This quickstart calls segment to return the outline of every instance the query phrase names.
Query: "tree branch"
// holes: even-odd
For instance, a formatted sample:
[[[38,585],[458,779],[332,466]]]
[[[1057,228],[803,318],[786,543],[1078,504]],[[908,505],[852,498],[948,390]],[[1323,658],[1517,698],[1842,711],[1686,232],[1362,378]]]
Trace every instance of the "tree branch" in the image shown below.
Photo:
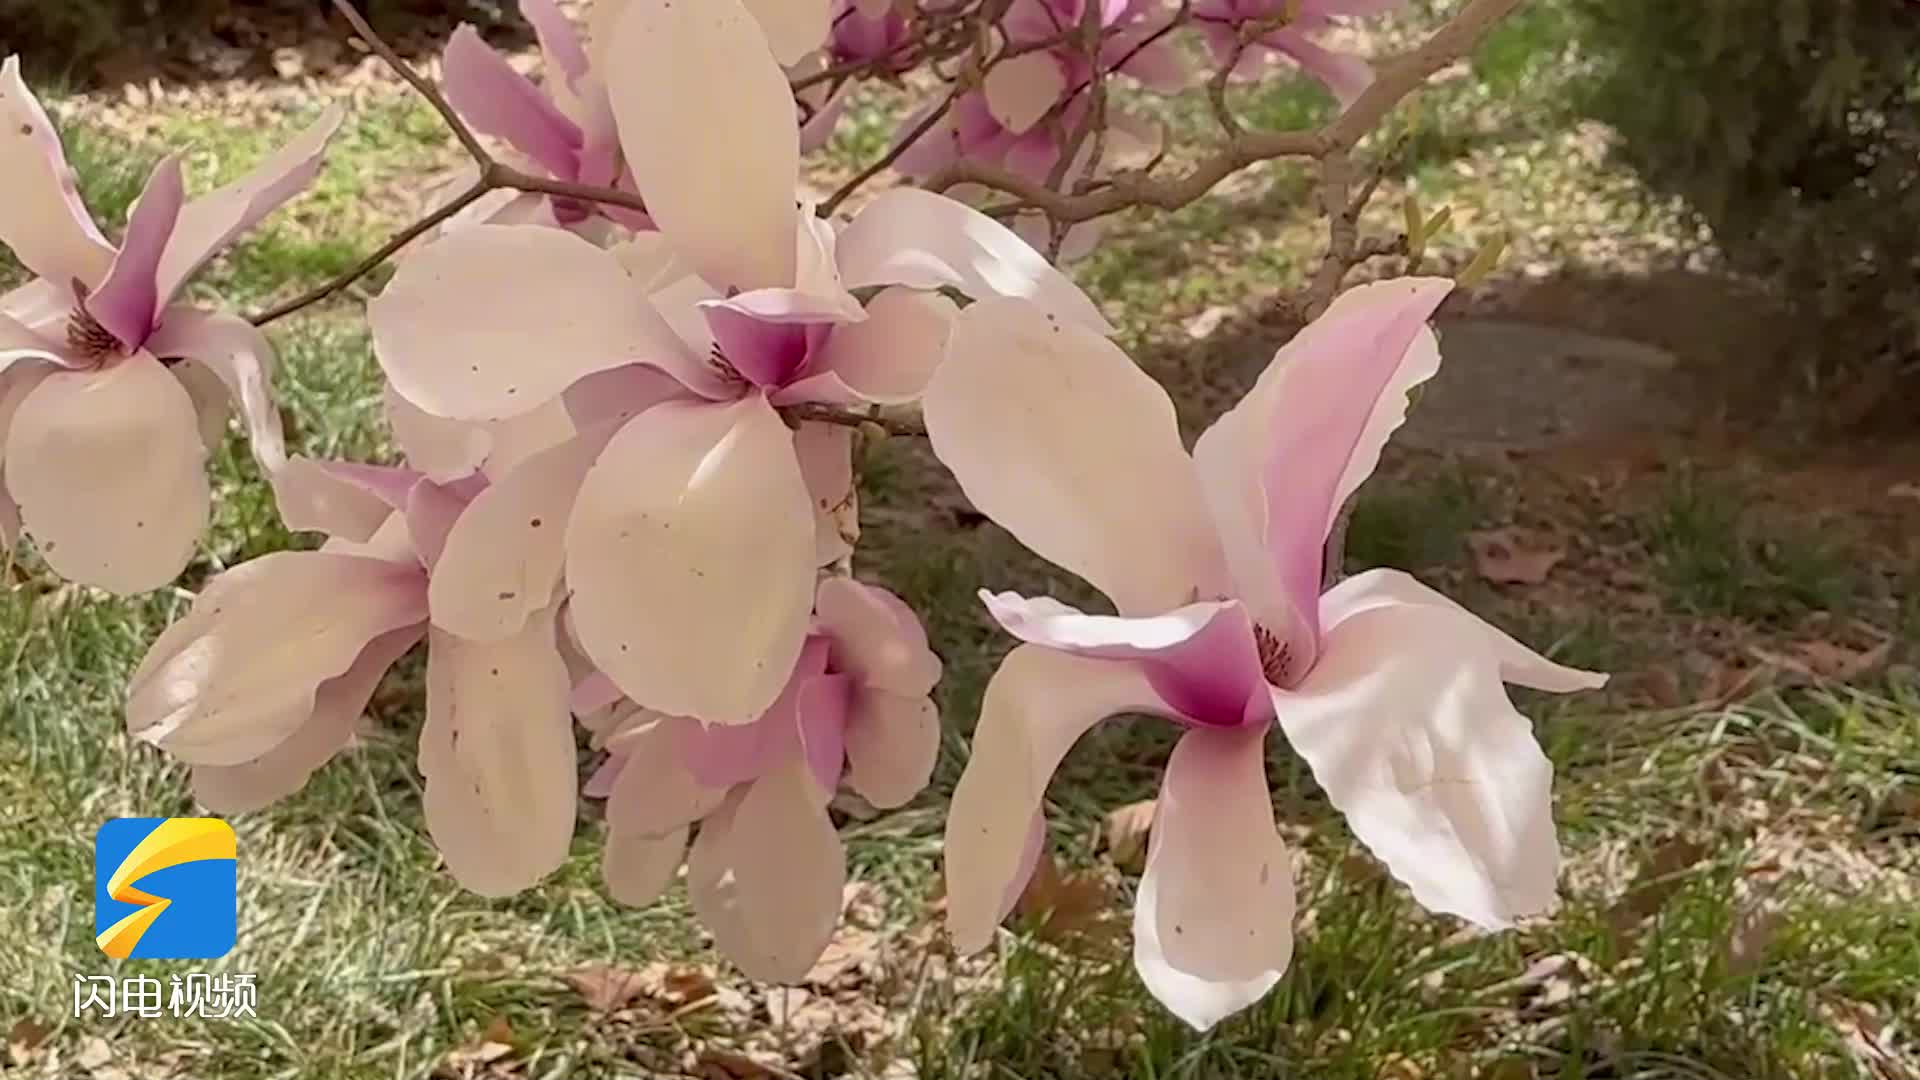
[[[860,429],[877,428],[889,435],[915,437],[924,437],[928,434],[922,422],[891,418],[819,404],[800,404],[781,408],[782,414],[792,420],[819,422]]]

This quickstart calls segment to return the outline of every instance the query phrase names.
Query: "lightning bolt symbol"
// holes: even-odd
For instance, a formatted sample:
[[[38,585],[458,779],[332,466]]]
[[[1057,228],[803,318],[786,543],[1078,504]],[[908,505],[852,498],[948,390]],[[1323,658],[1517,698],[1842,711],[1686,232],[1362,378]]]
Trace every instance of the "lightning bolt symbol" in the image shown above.
[[[141,906],[99,934],[96,942],[103,952],[115,958],[127,958],[142,936],[173,901],[135,888],[133,883],[159,870],[195,861],[236,858],[236,843],[232,830],[216,819],[170,818],[158,825],[127,854],[108,880],[107,893],[114,900]]]

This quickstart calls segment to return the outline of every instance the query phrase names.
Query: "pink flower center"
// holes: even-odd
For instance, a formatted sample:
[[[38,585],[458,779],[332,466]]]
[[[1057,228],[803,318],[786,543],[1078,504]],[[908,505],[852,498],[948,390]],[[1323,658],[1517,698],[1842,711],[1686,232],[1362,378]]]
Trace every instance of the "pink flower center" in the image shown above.
[[[121,342],[77,302],[69,317],[66,330],[66,340],[69,347],[82,359],[96,363],[119,350]]]
[[[1264,627],[1256,625],[1254,631],[1257,650],[1263,673],[1267,681],[1274,686],[1287,687],[1292,674],[1293,660],[1290,644]]]

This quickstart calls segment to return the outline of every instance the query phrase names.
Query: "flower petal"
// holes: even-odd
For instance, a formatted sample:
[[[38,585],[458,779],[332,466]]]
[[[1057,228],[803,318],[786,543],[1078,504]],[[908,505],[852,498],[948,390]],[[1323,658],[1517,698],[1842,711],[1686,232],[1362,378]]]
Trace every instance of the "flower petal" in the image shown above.
[[[1193,453],[1239,595],[1247,602],[1257,623],[1284,639],[1302,672],[1314,653],[1324,542],[1339,507],[1377,463],[1383,442],[1405,417],[1405,392],[1438,369],[1438,352],[1425,321],[1453,287],[1445,278],[1409,278],[1364,285],[1350,290],[1280,350],[1250,392],[1201,436]]]
[[[146,346],[156,356],[189,359],[216,375],[246,420],[250,448],[261,469],[271,475],[287,461],[280,411],[272,396],[270,374],[275,355],[265,336],[247,320],[231,315],[178,306],[169,308]]]
[[[751,979],[788,983],[801,981],[828,944],[838,919],[846,875],[844,850],[806,763],[798,758],[749,786],[731,822],[727,846],[735,893],[747,940],[729,943],[716,933],[716,942]]]
[[[409,492],[422,476],[409,469],[320,460],[294,455],[271,479],[282,522],[291,531],[314,531],[357,542],[368,541],[395,511],[405,511]]]
[[[59,353],[55,351],[57,343],[48,340],[22,322],[9,315],[0,314],[0,374],[17,362],[37,361],[67,366]]]
[[[432,617],[437,626],[474,641],[493,641],[517,633],[529,616],[551,604],[562,574],[566,525],[584,477],[617,428],[607,425],[530,457],[476,495],[452,527],[433,573],[430,594]]]
[[[158,269],[158,293],[163,305],[172,299],[188,279],[215,254],[308,186],[319,172],[327,144],[345,117],[339,106],[329,106],[313,124],[244,177],[185,204]]]
[[[577,762],[572,719],[566,707],[568,681],[556,643],[551,609],[527,622],[518,635],[496,642],[472,643],[434,629],[430,635],[427,721],[421,735],[420,765],[425,784],[425,813],[428,829],[454,877],[465,887],[486,896],[506,896],[531,886],[559,867],[568,854],[575,817]]]
[[[796,64],[825,41],[828,35],[830,0],[744,0],[744,5],[754,16],[776,61],[784,68]]]
[[[403,261],[389,286],[367,307],[380,361],[397,392],[426,411],[447,418],[475,420],[500,419],[523,414],[554,398],[581,376],[683,348],[637,290],[617,260],[585,240],[565,231],[529,226],[476,225],[445,236]]]
[[[698,722],[676,717],[657,717],[644,728],[631,734],[621,743],[618,752],[624,762],[608,796],[606,815],[610,827],[622,833],[661,836],[684,828],[720,808],[729,788],[704,786],[687,766],[683,751],[688,738],[697,736]]]
[[[214,578],[196,599],[189,614],[169,627],[154,643],[128,683],[128,732],[193,765],[239,765],[270,751],[312,718],[319,686],[349,671],[373,640],[424,620],[426,602],[417,569],[379,559],[322,552],[282,551],[243,563]]]
[[[1292,58],[1305,71],[1326,85],[1343,107],[1349,105],[1363,93],[1373,80],[1372,68],[1359,57],[1326,49],[1295,29],[1288,28],[1275,31],[1259,41]]]
[[[566,560],[574,623],[589,656],[630,698],[653,709],[719,724],[749,723],[780,694],[806,637],[814,583],[815,524],[790,432],[764,398],[756,395],[730,405],[667,402],[621,429],[586,476],[567,527]]]
[[[421,409],[401,395],[390,382],[382,386],[383,407],[390,431],[408,466],[436,482],[448,482],[471,474],[485,461],[493,441],[487,425],[470,421],[445,419]]]
[[[946,825],[944,852],[949,924],[956,947],[963,954],[979,951],[991,941],[1008,893],[1022,887],[1018,878],[1048,781],[1073,742],[1102,719],[1124,712],[1166,712],[1143,673],[1130,664],[1082,658],[1037,646],[1022,645],[1007,655],[986,688],[967,766],[955,790]]]
[[[116,252],[93,223],[80,198],[75,179],[50,120],[21,77],[18,56],[9,56],[0,67],[0,159],[8,164],[0,173],[0,241],[35,275],[63,285],[77,279],[91,288],[104,278]]]
[[[1196,591],[1219,596],[1221,558],[1192,464],[1180,442],[1173,407],[1164,390],[1113,343],[1086,328],[1051,317],[1025,301],[1000,299],[977,302],[956,318],[949,352],[929,386],[922,405],[933,452],[952,472],[970,501],[1036,553],[1101,588],[1123,614],[1162,612],[1189,601]]]
[[[1136,910],[1136,962],[1150,990],[1193,1027],[1204,1031],[1228,1014],[1258,999],[1280,979],[1290,961],[1295,903],[1290,855],[1275,826],[1265,769],[1265,726],[1236,731],[1194,730],[1182,737],[1169,759],[1151,833],[1149,856]]]
[[[755,19],[739,0],[634,0],[614,25],[611,53],[621,61],[607,69],[609,95],[627,159],[656,226],[707,281],[721,288],[792,287],[795,283],[795,233],[798,136],[790,87]]]
[[[1023,133],[1035,125],[1060,99],[1067,87],[1066,73],[1059,61],[1045,49],[1022,54],[994,65],[989,70],[982,86],[989,112],[1012,133]]]
[[[1529,722],[1509,703],[1501,679],[1501,651],[1467,613],[1429,604],[1388,604],[1354,614],[1326,631],[1322,656],[1295,692],[1274,691],[1280,726],[1355,834],[1429,910],[1462,916],[1484,927],[1498,928],[1546,909],[1555,897],[1559,853],[1551,811],[1552,766],[1535,741]]]
[[[1162,615],[1135,618],[1088,615],[1049,597],[1027,599],[1011,592],[995,594],[983,589],[980,596],[999,625],[1021,640],[1091,658],[1127,661],[1139,666],[1167,705],[1184,717],[1212,725],[1232,727],[1271,720],[1261,659],[1245,607],[1236,601],[1211,601],[1187,605]]]
[[[745,725],[707,725],[689,731],[683,758],[695,777],[706,786],[725,788],[754,780],[773,771],[782,762],[801,753],[801,699],[810,684],[826,672],[829,647],[823,638],[809,637],[780,695],[756,720]]]
[[[215,814],[228,815],[256,811],[302,789],[311,774],[352,742],[357,722],[388,669],[423,637],[424,627],[412,626],[389,632],[369,642],[346,672],[318,684],[310,716],[296,730],[259,756],[236,765],[198,765],[192,769],[192,790],[197,801]]]
[[[533,27],[547,66],[549,79],[559,76],[569,83],[588,73],[589,63],[584,46],[572,22],[553,0],[520,0],[519,9],[523,18]]]
[[[661,835],[652,835],[613,830],[609,832],[602,858],[602,873],[609,895],[617,902],[632,906],[644,906],[659,898],[671,884],[687,853],[689,828],[683,826]]]
[[[800,685],[796,700],[797,729],[800,749],[824,801],[838,790],[846,759],[845,731],[855,687],[852,677],[844,674],[829,674],[810,678]]]
[[[919,289],[956,288],[978,301],[994,296],[1024,297],[1058,318],[1080,324],[1104,335],[1115,331],[1084,292],[1005,226],[974,209],[952,199],[916,188],[898,187],[880,193],[859,212],[837,238],[837,257],[844,285],[850,289],[876,285],[903,285]]]
[[[819,631],[831,641],[831,665],[833,670],[852,674],[863,684],[911,698],[928,694],[937,682],[943,669],[939,657],[931,651],[920,620],[905,603],[889,591],[838,575],[822,579],[816,592],[815,609]]]
[[[905,696],[862,684],[854,692],[844,732],[848,784],[874,807],[885,810],[905,805],[926,787],[937,760],[940,744],[939,710],[930,698]]]
[[[951,300],[938,293],[891,286],[878,294],[867,304],[865,321],[835,326],[826,342],[817,367],[832,374],[861,399],[878,404],[899,404],[913,401],[923,393],[946,349],[957,308]]]
[[[33,536],[46,563],[65,578],[127,595],[166,585],[185,568],[207,523],[210,494],[203,467],[206,454],[194,405],[179,381],[144,351],[122,359],[99,371],[49,373],[19,405],[7,437],[6,485],[20,508],[26,533]]]
[[[160,304],[156,277],[161,257],[180,215],[185,196],[179,156],[175,154],[163,158],[150,175],[145,188],[132,206],[123,242],[104,280],[81,303],[88,313],[127,349],[139,349],[152,331]]]
[[[565,180],[577,179],[579,154],[585,143],[582,130],[556,106],[550,97],[484,42],[472,25],[462,24],[450,36],[443,57],[443,89],[449,103],[476,132],[501,138],[539,164],[551,176]]]
[[[664,401],[691,398],[685,387],[660,368],[644,364],[630,364],[587,375],[570,386],[563,396],[565,408],[575,428],[582,431],[607,423],[631,418]]]
[[[850,553],[857,538],[857,500],[852,469],[852,429],[836,424],[804,422],[794,431],[795,452],[814,511],[816,530],[816,565],[826,566]],[[842,534],[843,519],[851,522],[853,537]]]

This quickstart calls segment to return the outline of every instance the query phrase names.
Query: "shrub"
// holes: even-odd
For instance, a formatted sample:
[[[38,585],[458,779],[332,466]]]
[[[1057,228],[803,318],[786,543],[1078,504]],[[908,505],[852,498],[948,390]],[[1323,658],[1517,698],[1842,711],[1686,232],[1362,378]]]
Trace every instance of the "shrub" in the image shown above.
[[[1729,267],[1776,285],[1809,333],[1781,345],[1792,374],[1826,393],[1844,385],[1846,403],[1828,402],[1856,418],[1870,410],[1859,397],[1885,398],[1895,378],[1913,380],[1920,344],[1920,2],[1894,0],[1572,0],[1583,23],[1583,46],[1597,68],[1581,105],[1620,132],[1620,150],[1654,191],[1679,197],[1712,232]]]

